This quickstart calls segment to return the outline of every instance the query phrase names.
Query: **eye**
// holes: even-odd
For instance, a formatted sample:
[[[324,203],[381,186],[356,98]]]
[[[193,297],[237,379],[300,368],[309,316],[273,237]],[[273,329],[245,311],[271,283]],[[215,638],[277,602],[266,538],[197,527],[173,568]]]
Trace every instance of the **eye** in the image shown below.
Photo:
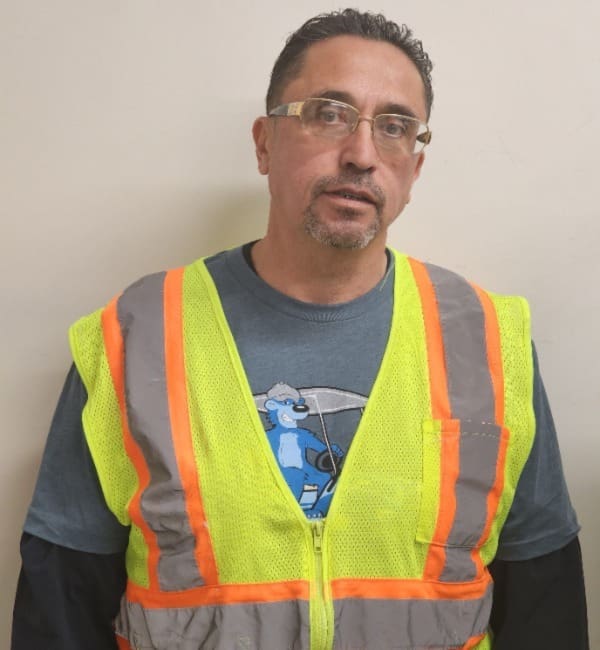
[[[386,137],[398,139],[406,137],[411,129],[411,121],[399,115],[379,115],[377,118],[377,128],[380,133]]]
[[[323,108],[318,114],[318,118],[323,122],[331,124],[338,122],[341,118],[340,112],[337,110],[333,110],[329,108]]]
[[[305,101],[304,110],[304,119],[305,123],[315,129],[329,129],[332,127],[340,127],[346,129],[351,119],[350,108],[338,102],[321,99],[314,99]]]

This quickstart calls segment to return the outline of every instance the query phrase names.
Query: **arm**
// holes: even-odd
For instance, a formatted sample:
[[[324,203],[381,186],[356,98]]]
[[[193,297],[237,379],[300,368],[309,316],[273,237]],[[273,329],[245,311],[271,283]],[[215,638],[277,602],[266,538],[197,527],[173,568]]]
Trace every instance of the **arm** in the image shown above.
[[[77,371],[72,367],[65,383],[51,426],[33,498],[25,523],[21,546],[22,565],[14,608],[12,650],[113,650],[115,643],[112,625],[125,584],[124,552],[127,544],[128,529],[120,524],[106,505],[82,430],[81,415],[87,396]]]
[[[510,561],[496,560],[489,566],[494,580],[494,603],[490,622],[494,635],[493,650],[534,650],[538,648],[546,650],[590,650],[587,628],[586,602],[579,540],[575,538],[563,548],[542,556],[522,561]]]
[[[21,542],[22,565],[14,607],[11,650],[113,650],[117,648],[112,622],[118,611],[120,599],[125,587],[125,574],[123,553],[103,555],[68,549],[24,532]]]
[[[555,427],[544,387],[539,373],[537,359],[534,348],[534,408],[536,419],[536,431],[533,446],[519,482],[511,510],[501,534],[496,558],[489,567],[495,582],[491,624],[494,635],[494,650],[566,650],[589,650],[586,603],[580,546],[577,537],[579,526],[570,502],[563,474]]]

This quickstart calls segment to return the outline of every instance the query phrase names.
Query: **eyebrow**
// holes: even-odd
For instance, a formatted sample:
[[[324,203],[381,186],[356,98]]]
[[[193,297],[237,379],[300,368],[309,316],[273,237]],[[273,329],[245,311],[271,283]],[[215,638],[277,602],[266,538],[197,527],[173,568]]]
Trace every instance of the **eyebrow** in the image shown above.
[[[312,96],[320,98],[329,99],[343,102],[348,104],[354,106],[354,98],[349,93],[332,89],[325,89]],[[376,114],[394,114],[403,115],[417,119],[419,119],[413,110],[404,104],[390,103],[382,106],[380,110],[378,110]]]

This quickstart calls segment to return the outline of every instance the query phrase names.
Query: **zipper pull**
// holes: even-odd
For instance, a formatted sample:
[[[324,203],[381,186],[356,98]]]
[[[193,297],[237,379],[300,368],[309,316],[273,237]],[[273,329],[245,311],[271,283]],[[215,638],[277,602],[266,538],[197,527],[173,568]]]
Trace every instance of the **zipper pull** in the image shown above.
[[[322,552],[323,523],[322,521],[316,521],[313,525],[313,536],[314,548],[315,552],[321,554]]]

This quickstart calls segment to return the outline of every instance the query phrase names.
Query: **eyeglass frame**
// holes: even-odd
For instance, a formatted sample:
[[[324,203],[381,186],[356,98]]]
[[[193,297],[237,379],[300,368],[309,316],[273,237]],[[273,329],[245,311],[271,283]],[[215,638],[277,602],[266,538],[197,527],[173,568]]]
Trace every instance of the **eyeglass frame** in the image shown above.
[[[346,135],[350,135],[355,132],[358,126],[361,121],[366,121],[370,123],[372,136],[374,137],[374,125],[377,118],[384,116],[389,116],[400,117],[415,122],[425,128],[424,132],[416,136],[416,140],[422,144],[421,148],[417,151],[413,151],[411,155],[416,155],[422,152],[426,145],[430,144],[432,137],[432,132],[429,128],[428,124],[413,116],[397,113],[382,113],[378,114],[373,117],[364,117],[355,106],[339,100],[323,97],[310,97],[304,100],[292,102],[277,106],[268,112],[268,117],[298,117],[303,125],[302,115],[302,111],[306,102],[317,100],[339,105],[352,109],[358,116],[354,126]]]

